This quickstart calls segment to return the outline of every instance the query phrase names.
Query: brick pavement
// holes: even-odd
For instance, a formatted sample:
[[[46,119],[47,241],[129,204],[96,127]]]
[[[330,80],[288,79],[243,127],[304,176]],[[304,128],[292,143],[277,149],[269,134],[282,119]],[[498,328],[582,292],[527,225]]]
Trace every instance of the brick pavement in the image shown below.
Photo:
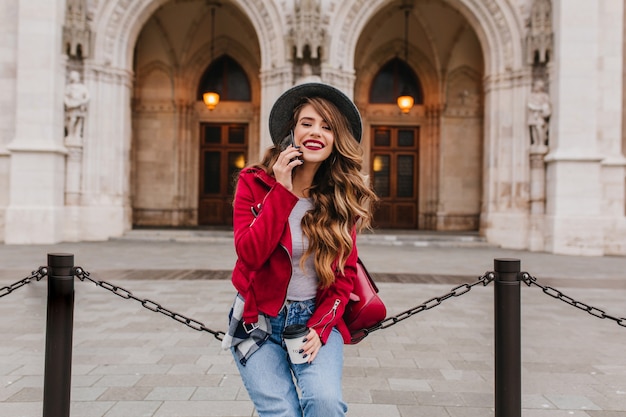
[[[211,335],[191,329],[167,317],[143,309],[139,303],[118,297],[88,282],[76,281],[71,416],[87,417],[255,416],[231,357]],[[493,285],[475,287],[468,293],[371,335],[358,345],[345,347],[344,393],[351,417],[440,417],[493,417]],[[601,320],[542,293],[539,289],[522,286],[522,341],[523,417],[614,417],[626,415],[626,329],[607,319]],[[141,298],[147,298],[220,330],[225,328],[225,316],[234,295],[230,283],[220,274],[211,275],[209,271],[227,271],[233,260],[232,245],[222,240],[172,241],[123,240],[112,242],[26,246],[0,246],[0,287],[22,278],[45,261],[45,253],[69,251],[76,254],[76,263],[93,273],[94,278],[120,284]],[[433,245],[411,242],[402,244],[361,244],[361,254],[378,278],[381,291],[392,315],[449,291],[457,282],[471,281],[492,267],[494,257],[518,257],[523,269],[551,284],[557,284],[567,295],[619,317],[626,316],[624,275],[626,259],[618,257],[584,258],[502,250],[484,245]],[[46,298],[46,282],[33,282],[0,299],[0,416],[27,417],[42,415]]]

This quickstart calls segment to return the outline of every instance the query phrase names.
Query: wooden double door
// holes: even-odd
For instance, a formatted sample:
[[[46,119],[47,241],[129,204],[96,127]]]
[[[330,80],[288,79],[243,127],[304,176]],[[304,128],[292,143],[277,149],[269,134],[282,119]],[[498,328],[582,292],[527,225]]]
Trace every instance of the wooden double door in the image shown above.
[[[373,186],[380,199],[379,205],[374,214],[374,224],[375,228],[392,229],[415,229],[418,225],[418,173],[419,151],[419,127],[395,127],[373,126],[372,131],[371,166],[371,178],[373,182]]]
[[[198,225],[232,226],[232,203],[236,178],[239,172],[247,164],[248,134],[248,125],[228,123],[219,124],[205,123],[200,126],[200,169],[198,215]]]

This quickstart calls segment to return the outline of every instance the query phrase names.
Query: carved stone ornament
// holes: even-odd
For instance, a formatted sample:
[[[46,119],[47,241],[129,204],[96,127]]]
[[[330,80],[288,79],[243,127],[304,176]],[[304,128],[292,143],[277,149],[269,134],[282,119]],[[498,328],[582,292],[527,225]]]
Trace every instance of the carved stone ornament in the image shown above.
[[[83,59],[90,56],[91,32],[88,22],[85,0],[67,0],[66,18],[63,30],[63,38],[64,52],[71,58]]]
[[[322,25],[321,6],[320,0],[295,0],[294,11],[289,38],[289,44],[291,48],[295,49],[295,59],[301,59],[305,58],[305,49],[309,50],[311,59],[315,60],[319,58],[318,52],[324,45],[326,35]]]
[[[543,64],[549,62],[553,47],[552,10],[550,0],[534,0],[531,10],[528,33],[526,38],[527,58],[528,64]]]

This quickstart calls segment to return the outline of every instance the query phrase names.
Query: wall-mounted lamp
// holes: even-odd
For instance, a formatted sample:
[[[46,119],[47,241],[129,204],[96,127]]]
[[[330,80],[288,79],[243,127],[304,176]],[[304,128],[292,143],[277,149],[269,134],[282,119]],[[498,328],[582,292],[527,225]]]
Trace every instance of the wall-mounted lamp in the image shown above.
[[[402,91],[400,96],[397,99],[397,104],[400,109],[403,113],[408,113],[414,105],[414,99],[406,89],[406,85]],[[405,17],[404,47],[404,58],[407,65],[409,65],[408,60],[408,23],[409,13],[412,7],[411,2],[404,2],[401,7],[404,11]]]
[[[213,62],[214,50],[215,26],[215,7],[220,6],[219,2],[211,2],[211,31],[210,54],[210,61]],[[208,109],[212,111],[216,106],[219,102],[221,96],[216,92],[210,91],[203,94],[203,100]]]

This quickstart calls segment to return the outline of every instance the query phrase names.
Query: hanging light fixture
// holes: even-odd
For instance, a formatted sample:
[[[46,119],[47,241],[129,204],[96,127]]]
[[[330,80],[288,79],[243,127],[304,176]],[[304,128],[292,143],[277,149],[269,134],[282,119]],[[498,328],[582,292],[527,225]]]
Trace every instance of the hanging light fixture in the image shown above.
[[[414,104],[414,98],[410,94],[406,86],[404,84],[401,94],[397,99],[397,104],[401,111],[406,114],[410,111]],[[404,43],[404,59],[406,64],[408,65],[408,19],[411,6],[410,2],[403,2],[403,4],[401,7],[404,11],[405,22]]]
[[[209,110],[213,110],[219,102],[220,97],[218,93],[214,92],[205,92],[207,93],[203,93],[203,100],[205,104]]]
[[[214,53],[215,24],[215,7],[220,6],[219,2],[211,2],[211,31],[210,54],[210,60],[212,64]],[[203,100],[208,109],[212,111],[216,107],[220,99],[220,95],[216,92],[211,91],[203,93]]]
[[[414,99],[408,92],[403,90],[403,91],[402,95],[397,98],[397,104],[400,109],[401,109],[402,113],[407,113],[410,111],[414,104]]]

